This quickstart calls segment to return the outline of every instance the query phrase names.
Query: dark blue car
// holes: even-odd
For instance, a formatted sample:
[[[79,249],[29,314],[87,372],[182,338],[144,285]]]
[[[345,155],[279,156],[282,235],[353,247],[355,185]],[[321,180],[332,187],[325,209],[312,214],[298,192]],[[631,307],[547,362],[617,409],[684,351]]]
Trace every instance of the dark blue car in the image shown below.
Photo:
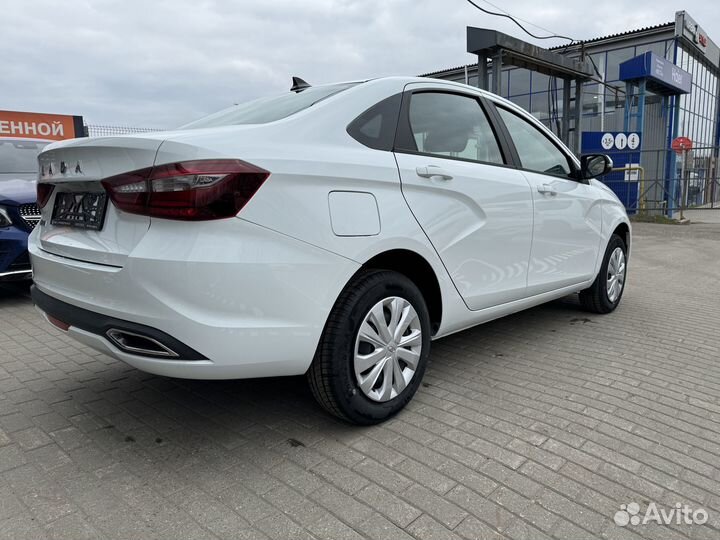
[[[0,281],[23,279],[30,279],[32,275],[27,250],[27,238],[40,219],[40,213],[36,201],[37,155],[49,141],[27,140],[0,138]]]

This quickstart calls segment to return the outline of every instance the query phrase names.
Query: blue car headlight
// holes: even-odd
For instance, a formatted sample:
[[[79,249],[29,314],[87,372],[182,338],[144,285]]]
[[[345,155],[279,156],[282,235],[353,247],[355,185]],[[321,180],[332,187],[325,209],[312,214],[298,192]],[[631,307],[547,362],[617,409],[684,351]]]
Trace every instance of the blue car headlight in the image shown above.
[[[2,206],[0,206],[0,228],[8,227],[8,226],[12,225],[12,220],[6,208]]]

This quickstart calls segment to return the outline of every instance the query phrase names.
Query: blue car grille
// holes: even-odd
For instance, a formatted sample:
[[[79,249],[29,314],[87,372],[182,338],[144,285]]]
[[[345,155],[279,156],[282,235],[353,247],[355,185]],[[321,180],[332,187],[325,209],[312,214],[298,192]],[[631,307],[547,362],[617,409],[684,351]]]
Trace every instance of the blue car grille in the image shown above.
[[[24,204],[19,206],[19,213],[23,221],[29,229],[33,230],[40,220],[41,216],[39,207],[34,202],[29,204]]]

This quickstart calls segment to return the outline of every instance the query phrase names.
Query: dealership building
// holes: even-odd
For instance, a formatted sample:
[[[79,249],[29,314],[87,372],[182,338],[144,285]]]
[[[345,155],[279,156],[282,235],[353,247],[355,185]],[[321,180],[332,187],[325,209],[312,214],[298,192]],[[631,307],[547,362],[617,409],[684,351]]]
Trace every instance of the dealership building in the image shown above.
[[[653,208],[672,208],[681,188],[672,181],[683,173],[687,182],[683,202],[689,205],[706,205],[720,200],[716,169],[720,139],[720,49],[696,21],[684,11],[679,11],[673,22],[555,47],[549,50],[571,60],[590,61],[592,74],[583,79],[565,79],[517,66],[520,62],[501,65],[499,87],[491,84],[490,88],[527,110],[569,143],[574,150],[585,153],[600,150],[596,143],[603,140],[602,135],[625,133],[642,140],[636,156],[621,155],[615,163],[633,170],[617,176],[621,181],[637,180],[639,168],[644,183],[629,192],[627,186],[617,186],[616,193],[625,197],[627,207],[643,205]],[[486,82],[476,63],[424,74],[431,77],[456,81],[482,87]],[[691,139],[694,147],[680,173],[683,157],[670,151],[671,142],[680,135]],[[568,114],[580,128],[580,134],[569,134],[561,129],[565,113],[563,103],[570,104]],[[564,84],[581,87],[576,100],[562,100]],[[496,72],[490,58],[488,68],[490,83]],[[581,102],[581,115],[576,115],[575,101]],[[470,32],[468,28],[468,48],[470,52]]]

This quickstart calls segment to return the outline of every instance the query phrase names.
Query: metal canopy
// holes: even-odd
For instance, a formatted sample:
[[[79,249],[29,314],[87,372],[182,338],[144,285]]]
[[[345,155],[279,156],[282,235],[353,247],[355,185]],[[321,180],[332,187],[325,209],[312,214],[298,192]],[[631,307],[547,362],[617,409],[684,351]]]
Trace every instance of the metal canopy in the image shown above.
[[[542,73],[552,77],[557,77],[565,80],[563,91],[563,112],[570,111],[570,103],[582,104],[582,94],[583,82],[592,78],[594,71],[591,61],[584,58],[580,60],[567,57],[505,34],[496,30],[472,27],[467,27],[467,51],[478,56],[478,87],[500,95],[501,68],[506,64]],[[563,114],[560,138],[573,148],[576,153],[580,153],[581,106],[576,106],[574,110],[574,125],[571,130],[569,114]],[[570,81],[574,81],[574,96],[571,97]],[[490,84],[489,69],[493,71],[492,84]],[[570,131],[572,131],[574,140],[570,141]],[[488,59],[492,59],[492,64],[488,67]]]
[[[594,73],[592,63],[587,59],[582,61],[566,57],[560,54],[532,44],[495,30],[472,27],[467,27],[467,52],[492,59],[497,52],[502,51],[504,61],[512,65],[543,73],[547,75],[568,79],[590,79]]]

